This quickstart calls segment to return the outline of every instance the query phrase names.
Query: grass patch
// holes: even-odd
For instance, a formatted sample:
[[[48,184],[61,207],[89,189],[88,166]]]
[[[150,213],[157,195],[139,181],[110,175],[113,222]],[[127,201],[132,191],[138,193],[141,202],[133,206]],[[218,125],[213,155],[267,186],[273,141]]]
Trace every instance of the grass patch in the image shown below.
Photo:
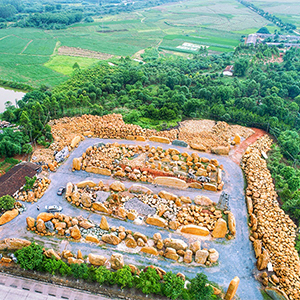
[[[64,75],[70,76],[72,75],[74,71],[73,66],[77,62],[81,69],[84,69],[100,61],[98,59],[82,57],[64,56],[58,55],[53,57],[52,56],[50,60],[44,64],[44,66]]]
[[[136,124],[144,128],[154,129],[159,130],[165,130],[171,127],[176,127],[181,120],[181,119],[177,118],[179,119],[171,121],[161,120],[155,120],[147,118],[140,118],[138,122]]]

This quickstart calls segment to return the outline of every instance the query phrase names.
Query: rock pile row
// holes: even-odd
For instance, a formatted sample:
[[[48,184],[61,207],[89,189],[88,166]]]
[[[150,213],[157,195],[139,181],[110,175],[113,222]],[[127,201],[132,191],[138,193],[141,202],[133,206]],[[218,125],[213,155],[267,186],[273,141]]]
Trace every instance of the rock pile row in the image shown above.
[[[133,181],[152,182],[154,178],[163,176],[170,177],[175,177],[188,183],[191,188],[202,188],[213,191],[222,190],[224,183],[222,180],[222,168],[216,159],[209,159],[204,157],[200,157],[195,151],[190,155],[185,152],[182,153],[176,149],[172,148],[165,150],[161,147],[139,146],[120,144],[116,143],[112,144],[107,143],[106,145],[102,144],[89,147],[80,158],[73,158],[73,170],[83,170],[94,173],[105,175],[112,175],[116,177],[126,177]]]
[[[31,203],[35,202],[42,197],[49,186],[51,182],[51,180],[45,177],[42,179],[37,179],[33,186],[32,190],[27,191],[21,190],[14,198],[18,201],[31,202]]]
[[[266,162],[262,157],[262,151],[266,152],[270,149],[271,141],[266,135],[247,149],[243,157],[243,167],[247,180],[246,199],[250,218],[251,234],[250,238],[253,244],[257,261],[257,266],[258,270],[265,270],[270,261],[274,271],[279,279],[277,282],[265,275],[264,284],[270,282],[276,285],[287,294],[288,298],[292,300],[300,299],[300,263],[299,256],[295,248],[296,226],[290,218],[284,212],[279,206],[272,178],[267,166]]]
[[[226,237],[231,238],[235,235],[235,218],[231,212],[224,212],[215,208],[215,204],[208,197],[202,196],[196,196],[193,202],[189,197],[180,196],[164,191],[154,194],[149,188],[134,184],[127,190],[124,184],[119,181],[116,181],[109,185],[105,185],[101,180],[98,184],[92,181],[84,181],[76,184],[68,183],[66,189],[66,200],[84,209],[116,216],[122,219],[136,220],[138,216],[144,217],[147,224],[174,230],[180,229],[183,233],[187,227],[188,229],[187,233],[199,235],[209,235],[211,233],[214,238],[222,238]],[[228,225],[223,216],[228,215]],[[189,225],[195,225],[190,229]],[[204,232],[200,234],[198,232]]]
[[[103,216],[99,225],[80,217],[72,217],[57,213],[53,214],[47,213],[40,213],[36,220],[30,217],[26,218],[28,230],[32,230],[41,235],[54,235],[56,234],[77,240],[94,243],[98,245],[109,244],[114,246],[123,243],[128,248],[137,249],[135,251],[157,256],[159,255],[179,262],[192,263],[194,254],[194,260],[196,263],[210,265],[217,262],[220,254],[214,249],[201,249],[201,243],[198,241],[188,246],[183,240],[167,238],[163,240],[160,234],[156,233],[152,239],[139,232],[134,232],[127,230],[122,226],[118,228],[109,226],[105,217]]]

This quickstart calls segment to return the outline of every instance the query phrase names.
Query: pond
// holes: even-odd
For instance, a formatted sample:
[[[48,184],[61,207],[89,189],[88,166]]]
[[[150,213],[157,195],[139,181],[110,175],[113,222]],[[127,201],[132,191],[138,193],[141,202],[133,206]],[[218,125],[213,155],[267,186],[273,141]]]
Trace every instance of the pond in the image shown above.
[[[16,100],[20,100],[25,94],[25,93],[20,91],[16,91],[0,87],[0,113],[4,112],[5,108],[5,104],[8,100],[9,101],[14,105],[16,104]]]

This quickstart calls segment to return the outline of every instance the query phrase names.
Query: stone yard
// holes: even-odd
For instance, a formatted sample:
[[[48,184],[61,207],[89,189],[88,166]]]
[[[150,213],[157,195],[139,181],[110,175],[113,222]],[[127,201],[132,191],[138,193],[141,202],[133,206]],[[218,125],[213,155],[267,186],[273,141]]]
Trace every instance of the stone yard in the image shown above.
[[[47,151],[38,150],[32,159],[40,162],[44,169],[54,171],[49,174],[50,185],[38,202],[40,206],[55,204],[63,207],[63,214],[40,213],[33,204],[21,215],[2,227],[0,239],[12,237],[8,225],[16,228],[15,237],[36,240],[42,243],[58,257],[70,258],[70,263],[83,263],[82,255],[87,255],[90,263],[106,265],[108,256],[117,255],[116,259],[135,268],[154,264],[160,272],[170,270],[192,277],[199,271],[204,272],[208,277],[226,289],[235,275],[241,279],[237,295],[246,300],[264,299],[259,290],[260,285],[253,276],[254,272],[261,282],[274,292],[278,287],[290,300],[299,299],[299,258],[296,254],[294,244],[295,229],[293,224],[276,205],[276,196],[272,186],[269,182],[264,160],[260,156],[262,148],[265,152],[271,143],[265,137],[248,149],[242,159],[248,185],[245,196],[243,175],[240,168],[226,156],[215,155],[210,153],[227,155],[234,146],[250,136],[253,130],[237,126],[230,126],[223,122],[188,121],[181,124],[179,128],[163,132],[143,129],[135,125],[125,124],[119,114],[101,117],[86,116],[51,121],[55,141]],[[218,204],[222,190],[229,196],[228,208],[222,210]],[[67,148],[65,161],[55,162],[53,154]],[[66,193],[63,198],[56,195],[57,188],[62,185],[66,187]],[[274,272],[266,272],[267,262],[272,262]],[[248,206],[250,231],[249,230],[245,198]],[[277,226],[282,229],[280,233],[273,229]],[[262,176],[267,179],[265,183],[261,181]],[[21,194],[25,201],[28,196]],[[257,270],[255,266],[257,257]]]

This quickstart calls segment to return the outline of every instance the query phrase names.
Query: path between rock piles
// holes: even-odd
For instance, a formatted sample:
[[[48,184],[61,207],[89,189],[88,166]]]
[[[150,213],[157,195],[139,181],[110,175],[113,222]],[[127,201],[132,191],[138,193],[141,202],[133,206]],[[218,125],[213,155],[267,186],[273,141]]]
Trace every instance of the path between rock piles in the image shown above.
[[[230,196],[230,208],[236,218],[237,230],[236,238],[230,241],[222,240],[213,241],[202,239],[202,248],[214,248],[220,253],[219,266],[208,268],[200,267],[193,263],[188,265],[161,258],[133,253],[134,249],[129,252],[125,253],[122,245],[102,247],[87,243],[72,242],[54,237],[42,237],[26,230],[26,217],[30,216],[36,218],[40,211],[36,210],[36,205],[27,204],[27,211],[9,223],[0,228],[0,239],[11,237],[23,238],[40,243],[46,247],[53,248],[59,251],[66,249],[71,250],[75,253],[80,248],[84,256],[91,252],[109,257],[113,252],[118,251],[124,254],[125,263],[131,263],[142,266],[153,264],[161,267],[167,271],[181,272],[191,277],[195,276],[197,272],[204,272],[210,280],[216,282],[226,290],[230,282],[237,275],[241,281],[237,293],[242,300],[263,300],[260,290],[260,284],[254,279],[255,265],[256,261],[251,243],[249,239],[249,229],[247,223],[247,215],[244,191],[244,181],[243,174],[239,166],[227,156],[218,156],[206,153],[199,153],[200,156],[217,159],[224,167],[225,173],[224,180],[225,184],[224,189]],[[57,204],[62,206],[64,214],[72,216],[81,215],[99,224],[102,216],[94,213],[73,207],[67,201],[56,195],[58,187],[66,185],[69,181],[76,183],[85,180],[102,181],[109,184],[115,180],[102,175],[88,173],[84,171],[72,172],[72,160],[76,157],[80,157],[87,147],[100,142],[117,142],[127,144],[135,144],[135,141],[101,139],[93,138],[84,140],[71,154],[68,160],[64,162],[56,172],[48,175],[52,182],[44,195],[38,203],[41,208],[46,205]],[[110,226],[118,226],[122,225],[127,229],[140,232],[150,237],[156,232],[160,232],[163,238],[169,237],[180,238],[188,242],[195,240],[195,236],[187,235],[183,236],[177,233],[161,229],[157,227],[136,225],[129,221],[125,222],[115,218],[106,217]],[[149,187],[156,193],[163,189],[179,195],[189,196],[193,199],[197,194],[208,196],[217,203],[220,193],[193,189],[181,190],[163,187],[155,187],[149,184],[141,184]],[[150,142],[151,145],[169,149],[170,145]],[[194,150],[172,146],[183,152],[195,152]],[[134,182],[124,181],[126,188],[130,187]]]

